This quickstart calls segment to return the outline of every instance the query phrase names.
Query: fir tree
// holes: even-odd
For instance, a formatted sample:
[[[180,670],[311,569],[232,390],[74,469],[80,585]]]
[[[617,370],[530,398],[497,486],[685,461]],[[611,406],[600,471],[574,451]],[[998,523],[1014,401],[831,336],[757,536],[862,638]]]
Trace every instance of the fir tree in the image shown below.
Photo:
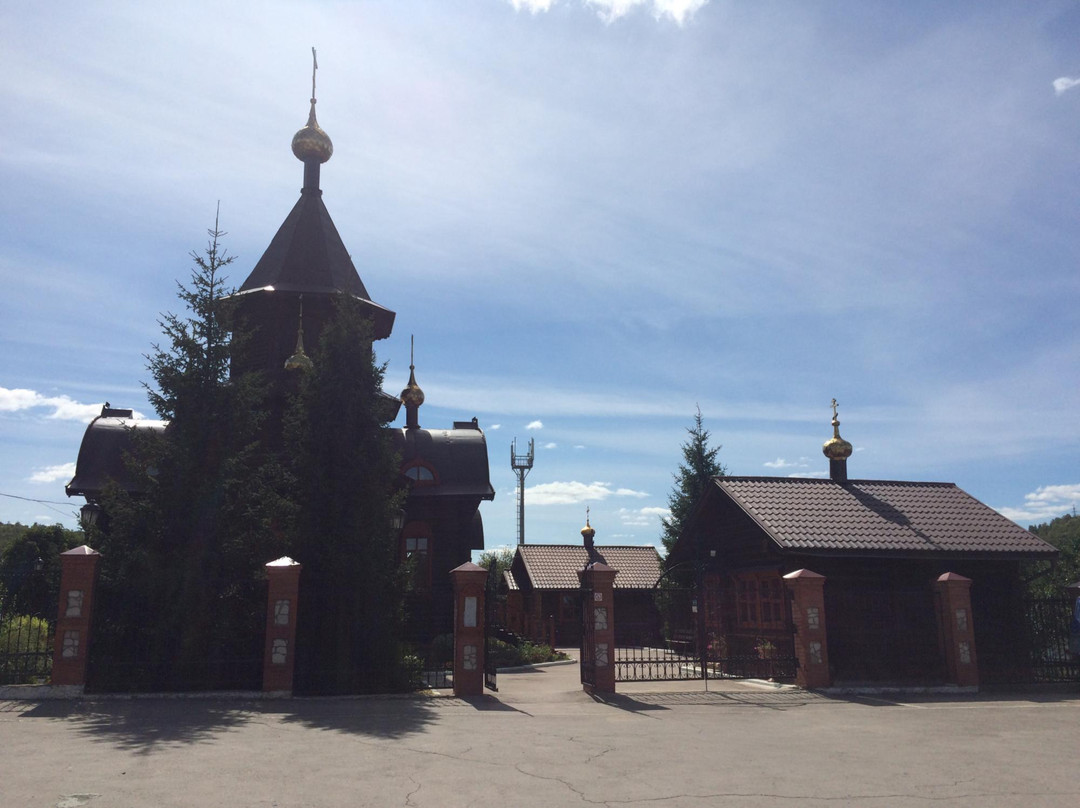
[[[323,329],[319,345],[312,356],[313,368],[302,377],[286,421],[286,453],[292,458],[298,508],[290,555],[304,563],[301,601],[299,605],[296,686],[299,692],[341,693],[392,690],[399,684],[398,658],[404,584],[393,521],[405,494],[397,485],[399,460],[386,425],[388,415],[381,392],[385,367],[376,364],[372,348],[372,327],[357,299],[342,294],[334,299],[333,314]]]
[[[194,264],[189,284],[177,284],[186,314],[165,314],[160,321],[165,339],[147,357],[153,383],[146,386],[151,404],[169,425],[162,434],[136,428],[131,466],[139,481],[137,494],[113,488],[105,503],[109,520],[98,541],[102,554],[102,627],[93,652],[105,671],[114,662],[115,682],[106,674],[102,686],[184,689],[237,686],[230,673],[211,670],[206,661],[240,656],[249,659],[248,676],[258,673],[261,654],[261,623],[265,608],[261,566],[281,554],[284,546],[278,518],[289,511],[285,479],[279,465],[260,447],[258,430],[265,415],[265,389],[257,373],[230,379],[229,289],[223,271],[233,260],[219,244],[224,234],[216,221],[204,254],[192,253]]]
[[[710,433],[705,429],[701,412],[698,407],[692,428],[687,428],[689,437],[682,447],[683,461],[674,475],[675,485],[668,499],[670,516],[662,519],[662,540],[667,556],[671,553],[685,525],[705,490],[712,477],[725,475],[727,469],[716,459],[721,447],[709,445]]]

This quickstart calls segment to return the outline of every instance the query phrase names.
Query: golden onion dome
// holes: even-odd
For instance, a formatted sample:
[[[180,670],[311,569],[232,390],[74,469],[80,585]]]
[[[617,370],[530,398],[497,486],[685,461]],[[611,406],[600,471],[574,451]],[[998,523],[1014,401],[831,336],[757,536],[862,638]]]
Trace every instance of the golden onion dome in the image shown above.
[[[853,451],[853,447],[851,443],[843,439],[839,433],[839,422],[837,414],[837,404],[836,399],[832,399],[833,417],[831,424],[834,430],[834,436],[823,444],[823,454],[831,460],[845,460],[850,457]]]
[[[292,140],[292,151],[297,158],[302,161],[316,160],[320,163],[326,163],[333,154],[333,146],[329,137],[318,124],[315,113],[315,101],[313,97],[307,124],[295,134]]]
[[[589,523],[589,521],[587,518],[587,523],[585,527],[580,530],[581,534],[584,539],[588,542],[592,540],[595,536],[595,529],[593,529]]]
[[[313,362],[306,354],[301,345],[296,352],[285,361],[284,369],[288,371],[311,371],[313,368]]]
[[[408,407],[413,407],[418,408],[424,403],[425,397],[423,392],[415,380],[414,366],[410,364],[410,376],[408,384],[402,391],[400,397],[403,403]]]

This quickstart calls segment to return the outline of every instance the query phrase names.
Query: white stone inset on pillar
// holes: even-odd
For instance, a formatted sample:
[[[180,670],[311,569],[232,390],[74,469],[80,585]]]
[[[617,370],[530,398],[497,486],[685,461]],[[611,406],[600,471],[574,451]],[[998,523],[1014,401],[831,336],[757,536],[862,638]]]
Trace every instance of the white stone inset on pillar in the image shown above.
[[[966,632],[968,628],[968,623],[967,610],[964,608],[956,608],[955,613],[956,627],[958,632]]]
[[[84,594],[82,590],[69,590],[67,594],[67,604],[65,612],[65,617],[81,617]]]
[[[596,667],[606,667],[609,662],[609,647],[607,643],[597,643],[595,647],[595,663]]]
[[[477,627],[478,611],[478,598],[474,596],[466,596],[464,600],[464,605],[463,626],[467,628],[473,628]]]
[[[596,631],[605,630],[608,628],[608,611],[606,607],[594,607],[594,627]]]
[[[286,664],[288,657],[288,643],[287,639],[279,638],[273,640],[271,651],[271,662],[275,665],[282,665]]]
[[[816,607],[808,607],[806,611],[807,621],[807,628],[811,630],[818,630],[820,627],[820,620],[819,609]]]
[[[809,642],[809,648],[810,662],[814,664],[822,664],[823,659],[822,652],[822,643],[815,641]]]
[[[958,643],[959,660],[961,664],[971,664],[971,648],[969,643],[965,641]]]
[[[78,630],[67,630],[64,634],[62,653],[62,658],[67,659],[77,658],[79,652],[80,636]]]
[[[290,620],[291,605],[290,600],[287,599],[275,600],[274,611],[274,625],[284,626],[288,625]]]
[[[476,645],[466,644],[463,649],[463,665],[464,669],[469,671],[476,670],[478,666],[478,648]]]

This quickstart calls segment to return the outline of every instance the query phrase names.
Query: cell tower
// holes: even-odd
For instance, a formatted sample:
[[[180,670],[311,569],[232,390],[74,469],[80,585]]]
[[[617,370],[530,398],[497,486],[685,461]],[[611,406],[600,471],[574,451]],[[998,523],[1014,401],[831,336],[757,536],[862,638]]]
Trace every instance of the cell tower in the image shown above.
[[[518,499],[517,510],[518,544],[522,546],[525,542],[525,525],[524,521],[525,497],[525,478],[533,466],[534,458],[534,439],[530,438],[527,455],[519,455],[516,450],[516,437],[511,444],[511,465],[518,479]]]

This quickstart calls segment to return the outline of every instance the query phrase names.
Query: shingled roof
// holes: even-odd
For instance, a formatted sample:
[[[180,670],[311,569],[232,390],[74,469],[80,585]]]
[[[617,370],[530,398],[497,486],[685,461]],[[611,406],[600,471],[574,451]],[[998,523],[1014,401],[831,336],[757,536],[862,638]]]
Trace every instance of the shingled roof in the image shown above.
[[[1057,550],[951,483],[854,480],[841,483],[828,479],[785,478],[732,476],[714,478],[714,484],[759,525],[781,548],[796,551],[915,553],[952,553],[1033,557],[1055,556]]]
[[[526,544],[517,546],[517,551],[533,588],[549,590],[577,589],[580,585],[577,573],[584,568],[588,560],[587,553],[583,545]],[[615,589],[651,589],[661,575],[660,557],[654,546],[596,546],[596,550],[603,562],[619,572],[613,584]],[[517,585],[525,589],[525,582],[518,580]]]

